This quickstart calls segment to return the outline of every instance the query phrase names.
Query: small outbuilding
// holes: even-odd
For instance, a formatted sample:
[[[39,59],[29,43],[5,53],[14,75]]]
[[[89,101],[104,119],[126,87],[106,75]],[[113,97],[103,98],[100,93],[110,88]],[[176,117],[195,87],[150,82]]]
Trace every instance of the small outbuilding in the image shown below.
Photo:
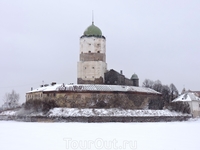
[[[195,93],[189,92],[187,93],[185,93],[181,95],[177,98],[172,101],[173,102],[187,102],[189,104],[192,116],[195,117],[200,117],[200,99]]]

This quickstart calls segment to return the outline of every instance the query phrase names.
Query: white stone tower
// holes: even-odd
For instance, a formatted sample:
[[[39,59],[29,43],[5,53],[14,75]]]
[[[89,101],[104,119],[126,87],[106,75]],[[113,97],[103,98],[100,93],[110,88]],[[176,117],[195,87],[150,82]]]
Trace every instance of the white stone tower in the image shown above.
[[[85,30],[83,35],[80,38],[80,53],[78,65],[77,70],[78,68],[77,79],[77,83],[80,84],[104,84],[104,73],[105,73],[107,69],[106,58],[106,39],[102,34],[101,30],[96,26],[95,27],[94,22],[92,22],[92,25],[91,25]]]

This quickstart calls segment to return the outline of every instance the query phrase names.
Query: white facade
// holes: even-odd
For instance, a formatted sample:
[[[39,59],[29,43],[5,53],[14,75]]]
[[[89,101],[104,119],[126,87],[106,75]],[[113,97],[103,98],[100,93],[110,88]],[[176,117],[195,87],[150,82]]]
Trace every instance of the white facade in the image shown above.
[[[106,63],[101,61],[81,61],[79,62],[78,63],[78,78],[82,78],[84,80],[88,80],[92,81],[96,78],[98,78],[103,77],[104,79],[104,74],[106,70]]]
[[[194,117],[200,117],[200,99],[199,97],[194,94],[196,93],[187,93],[180,95],[180,96],[172,101],[173,102],[177,102],[181,101],[184,102],[188,102],[188,103],[190,106],[191,113],[193,116]]]
[[[84,60],[81,60],[81,57],[79,60],[77,68],[78,68],[77,77],[80,79],[90,81],[94,81],[94,80],[99,78],[103,78],[103,83],[104,81],[104,73],[105,73],[107,69],[106,58],[106,39],[103,37],[99,37],[91,36],[89,37],[85,36],[80,38],[80,58],[82,53]],[[91,58],[92,57],[96,57],[96,59],[94,60],[90,60]],[[100,59],[98,59],[99,56]],[[103,59],[100,58],[105,58]]]
[[[98,37],[82,37],[80,40],[80,54],[83,53],[101,53],[106,54],[106,39]]]
[[[200,101],[192,100],[194,101],[188,101],[188,102],[190,106],[191,112],[194,118],[195,117],[200,117]]]

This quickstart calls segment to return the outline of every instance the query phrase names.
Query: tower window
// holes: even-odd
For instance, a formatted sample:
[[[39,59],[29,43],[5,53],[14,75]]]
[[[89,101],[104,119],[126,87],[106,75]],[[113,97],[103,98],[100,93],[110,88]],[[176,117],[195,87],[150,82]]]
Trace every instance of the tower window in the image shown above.
[[[88,52],[91,53],[91,51]]]
[[[97,51],[97,53],[100,53],[100,51]]]
[[[85,68],[86,70],[86,67]]]
[[[91,68],[94,69],[94,67]]]

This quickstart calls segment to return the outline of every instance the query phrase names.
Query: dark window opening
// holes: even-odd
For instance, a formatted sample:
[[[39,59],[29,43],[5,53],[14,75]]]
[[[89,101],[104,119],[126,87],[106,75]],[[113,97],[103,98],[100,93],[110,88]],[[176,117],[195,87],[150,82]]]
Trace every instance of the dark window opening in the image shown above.
[[[96,52],[99,53],[100,53],[100,51]]]
[[[91,53],[91,51],[88,52]]]

